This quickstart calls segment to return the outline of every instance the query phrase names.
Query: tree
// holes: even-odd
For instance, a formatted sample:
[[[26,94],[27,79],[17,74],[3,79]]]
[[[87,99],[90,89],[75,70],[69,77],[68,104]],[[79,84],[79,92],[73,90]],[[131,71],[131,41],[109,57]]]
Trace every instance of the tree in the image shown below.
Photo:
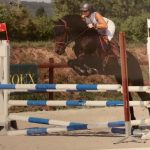
[[[47,16],[47,15],[43,6],[41,6],[37,9],[36,14],[36,16],[39,17]]]

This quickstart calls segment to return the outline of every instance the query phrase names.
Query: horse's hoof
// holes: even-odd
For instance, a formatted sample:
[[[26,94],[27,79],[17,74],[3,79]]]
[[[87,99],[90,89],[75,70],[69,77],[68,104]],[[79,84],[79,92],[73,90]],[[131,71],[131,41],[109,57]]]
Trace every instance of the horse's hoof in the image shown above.
[[[10,123],[11,128],[18,130],[16,129],[18,129],[17,124],[18,123],[14,120],[13,119]]]
[[[132,126],[132,130],[139,129],[140,128],[139,125],[134,125],[136,126]]]

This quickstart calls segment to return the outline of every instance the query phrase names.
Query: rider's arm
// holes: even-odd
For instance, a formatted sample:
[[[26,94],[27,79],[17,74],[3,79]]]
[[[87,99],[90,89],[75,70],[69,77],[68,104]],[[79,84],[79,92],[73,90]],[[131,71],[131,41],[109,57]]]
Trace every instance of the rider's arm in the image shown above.
[[[100,16],[102,15],[96,12],[96,16],[95,16],[97,20],[98,23],[96,24],[96,28],[101,29],[107,29],[108,27],[106,22],[103,18],[103,16]]]

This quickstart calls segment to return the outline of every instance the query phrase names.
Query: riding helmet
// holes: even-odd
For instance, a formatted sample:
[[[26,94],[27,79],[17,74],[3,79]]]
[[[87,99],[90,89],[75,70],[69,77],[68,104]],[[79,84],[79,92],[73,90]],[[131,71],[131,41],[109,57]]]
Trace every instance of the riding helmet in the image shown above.
[[[81,7],[80,10],[83,11],[88,11],[92,12],[93,10],[92,4],[88,3],[84,3],[80,5],[82,6]]]

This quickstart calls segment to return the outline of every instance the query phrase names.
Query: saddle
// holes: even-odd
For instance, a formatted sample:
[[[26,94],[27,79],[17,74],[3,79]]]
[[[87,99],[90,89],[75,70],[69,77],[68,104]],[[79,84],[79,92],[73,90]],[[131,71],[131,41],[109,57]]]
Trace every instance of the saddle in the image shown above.
[[[108,36],[101,36],[99,37],[100,41],[100,44],[104,53],[107,53],[107,55],[111,55],[115,57],[120,57],[120,50],[119,46],[115,41],[113,38],[110,42],[107,37]]]

